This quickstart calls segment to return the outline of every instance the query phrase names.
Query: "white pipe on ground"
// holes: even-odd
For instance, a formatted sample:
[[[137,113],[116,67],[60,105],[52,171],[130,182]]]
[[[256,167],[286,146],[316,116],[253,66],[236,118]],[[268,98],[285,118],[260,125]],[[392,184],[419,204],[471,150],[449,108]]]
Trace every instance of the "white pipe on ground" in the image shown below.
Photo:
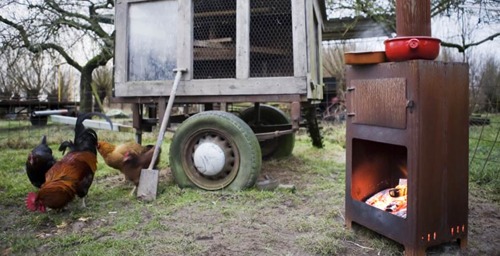
[[[57,110],[45,110],[35,111],[32,113],[36,116],[43,116],[57,114],[64,114],[68,113],[68,110],[66,109],[59,109]]]

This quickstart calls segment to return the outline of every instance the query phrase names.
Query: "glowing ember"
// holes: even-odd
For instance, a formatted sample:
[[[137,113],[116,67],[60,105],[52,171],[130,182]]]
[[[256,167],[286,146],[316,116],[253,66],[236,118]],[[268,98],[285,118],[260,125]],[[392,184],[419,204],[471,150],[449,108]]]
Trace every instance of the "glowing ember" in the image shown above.
[[[391,213],[402,218],[406,218],[407,210],[407,179],[400,179],[398,185],[394,188],[390,188],[380,191],[365,201],[366,203],[372,206],[377,208]]]

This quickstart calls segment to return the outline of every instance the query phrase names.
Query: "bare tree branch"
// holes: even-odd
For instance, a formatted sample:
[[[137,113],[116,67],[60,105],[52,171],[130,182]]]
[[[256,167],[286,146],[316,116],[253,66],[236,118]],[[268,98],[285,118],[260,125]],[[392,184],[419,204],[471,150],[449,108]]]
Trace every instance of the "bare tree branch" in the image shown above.
[[[461,45],[449,42],[441,42],[441,46],[446,47],[454,48],[458,49],[459,52],[464,52],[467,48],[479,45],[485,42],[490,41],[495,39],[495,38],[500,36],[500,33],[496,33],[487,37],[482,40],[471,43]]]
[[[41,1],[19,0],[12,0],[6,5],[2,0],[2,6],[19,10],[20,17],[14,15],[8,17],[7,13],[0,11],[0,46],[5,49],[9,48],[14,49],[24,48],[33,53],[39,53],[43,52],[56,53],[68,63],[80,72],[80,109],[84,112],[91,111],[92,102],[91,87],[92,73],[94,69],[105,64],[113,57],[114,43],[114,33],[111,27],[102,27],[106,24],[112,24],[112,17],[114,5],[114,0],[47,0]],[[75,51],[74,45],[81,47],[86,39],[93,45],[97,45],[98,49],[91,49],[93,56],[87,59],[83,64],[79,62],[82,56],[81,50]]]
[[[37,44],[32,44],[30,40],[27,32],[24,27],[0,16],[0,21],[16,29],[19,33],[21,39],[23,43],[20,48],[26,48],[31,52],[36,54],[50,49],[54,50],[60,54],[64,58],[67,63],[75,68],[81,72],[82,68],[64,49],[64,48],[59,45],[53,43]]]

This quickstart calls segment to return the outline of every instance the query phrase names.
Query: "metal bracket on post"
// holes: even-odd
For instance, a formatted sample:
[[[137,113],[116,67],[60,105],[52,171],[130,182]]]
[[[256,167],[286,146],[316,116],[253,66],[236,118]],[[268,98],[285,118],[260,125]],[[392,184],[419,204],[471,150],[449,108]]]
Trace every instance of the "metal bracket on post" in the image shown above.
[[[406,108],[408,108],[410,113],[414,112],[413,111],[413,107],[414,109],[415,104],[413,100],[408,100],[406,106]]]

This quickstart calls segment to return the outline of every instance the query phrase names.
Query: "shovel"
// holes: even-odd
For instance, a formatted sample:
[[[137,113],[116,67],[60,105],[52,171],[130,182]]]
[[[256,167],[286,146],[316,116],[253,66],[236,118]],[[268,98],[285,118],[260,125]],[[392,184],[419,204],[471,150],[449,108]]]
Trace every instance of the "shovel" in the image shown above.
[[[158,157],[160,149],[164,136],[166,128],[172,108],[178,85],[183,72],[187,72],[187,69],[173,69],[176,74],[175,78],[168,102],[166,111],[165,111],[164,115],[158,135],[156,144],[154,149],[153,156],[148,169],[142,169],[141,172],[139,183],[137,190],[137,197],[145,201],[151,201],[156,199],[158,181],[159,171],[152,168]]]

